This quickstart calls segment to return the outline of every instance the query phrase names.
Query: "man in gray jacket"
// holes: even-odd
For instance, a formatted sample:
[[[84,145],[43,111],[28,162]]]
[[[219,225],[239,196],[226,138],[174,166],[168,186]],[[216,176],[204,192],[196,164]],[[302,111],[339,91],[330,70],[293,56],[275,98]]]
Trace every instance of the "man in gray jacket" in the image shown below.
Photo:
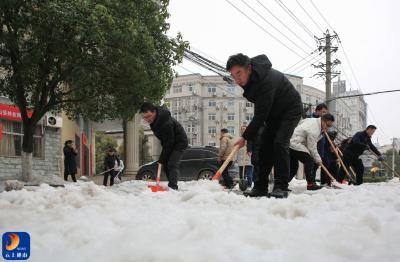
[[[318,142],[324,134],[333,124],[334,120],[334,116],[328,113],[319,118],[310,118],[302,120],[299,125],[295,129],[292,137],[290,140],[290,173],[289,180],[290,182],[297,172],[298,168],[298,160],[304,164],[304,172],[306,176],[307,184],[307,190],[317,190],[321,188],[321,186],[317,185],[315,181],[315,177],[313,175],[313,169],[314,163],[320,165],[322,162],[321,157],[318,152],[317,145]]]

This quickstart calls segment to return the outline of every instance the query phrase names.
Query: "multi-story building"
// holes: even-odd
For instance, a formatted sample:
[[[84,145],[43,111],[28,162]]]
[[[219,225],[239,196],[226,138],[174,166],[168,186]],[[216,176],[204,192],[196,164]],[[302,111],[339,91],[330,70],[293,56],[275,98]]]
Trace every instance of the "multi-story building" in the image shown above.
[[[337,126],[344,132],[349,136],[353,135],[353,134],[366,128],[367,124],[367,104],[362,96],[356,96],[354,97],[337,99],[332,101],[332,110],[334,114],[338,120]],[[346,90],[346,80],[339,80],[333,83],[333,89],[332,96],[335,97],[357,95],[363,94],[357,90]]]
[[[193,145],[205,145],[218,146],[219,142],[220,130],[223,128],[228,128],[230,134],[236,137],[240,136],[239,132],[241,126],[247,125],[252,119],[254,112],[253,104],[242,97],[243,90],[239,86],[225,82],[220,76],[203,76],[199,74],[176,76],[170,89],[165,96],[165,101],[170,110],[173,117],[177,119],[184,127],[187,133],[189,139],[189,143]],[[324,101],[325,96],[324,92],[315,88],[303,84],[303,78],[292,75],[286,75],[291,82],[300,93],[303,101],[310,109],[309,113],[314,109],[316,105]]]
[[[248,124],[252,119],[254,110],[253,104],[246,101],[242,96],[242,90],[239,86],[226,83],[220,76],[202,76],[198,74],[180,76],[174,79],[171,89],[167,93],[165,97],[165,101],[169,108],[173,117],[177,119],[182,124],[186,131],[191,145],[206,145],[217,146],[219,141],[220,131],[223,128],[227,128],[230,134],[237,137],[239,135],[240,126]]]

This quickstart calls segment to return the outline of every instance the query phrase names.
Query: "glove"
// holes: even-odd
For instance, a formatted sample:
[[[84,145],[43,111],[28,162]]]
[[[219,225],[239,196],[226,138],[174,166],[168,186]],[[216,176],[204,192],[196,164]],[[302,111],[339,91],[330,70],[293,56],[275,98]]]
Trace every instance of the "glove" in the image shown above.
[[[384,157],[382,155],[378,157],[378,161],[384,161]]]

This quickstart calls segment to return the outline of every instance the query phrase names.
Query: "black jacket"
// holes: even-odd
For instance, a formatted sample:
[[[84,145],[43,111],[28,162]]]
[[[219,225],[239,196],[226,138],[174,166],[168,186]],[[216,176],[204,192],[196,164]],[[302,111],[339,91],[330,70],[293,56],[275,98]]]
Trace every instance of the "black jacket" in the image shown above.
[[[159,139],[161,143],[162,149],[158,162],[165,165],[169,157],[173,150],[185,150],[188,146],[188,141],[185,130],[177,120],[171,117],[171,113],[164,107],[157,107],[157,115],[155,120],[150,126],[155,136]]]
[[[104,160],[104,171],[111,169],[113,169],[115,166],[115,161],[117,161],[119,167],[120,163],[120,162],[119,158],[115,155],[111,155],[111,156],[107,154]]]
[[[366,132],[367,131],[360,131],[362,132],[357,132],[351,139],[346,148],[344,154],[353,157],[357,158],[361,155],[362,155],[365,150],[370,149],[376,154],[379,156],[382,155],[372,143],[370,138]]]
[[[67,146],[64,146],[63,150],[64,156],[64,173],[67,174],[76,174],[77,172],[77,168],[76,159],[77,153],[75,153],[73,149]]]
[[[249,101],[255,104],[255,110],[253,119],[242,136],[247,140],[253,140],[257,134],[258,129],[266,123],[268,126],[268,122],[273,121],[290,120],[299,118],[301,116],[303,109],[300,95],[286,77],[279,71],[272,69],[272,65],[266,55],[259,55],[251,59],[252,70],[249,81],[243,88],[244,90],[243,96]]]

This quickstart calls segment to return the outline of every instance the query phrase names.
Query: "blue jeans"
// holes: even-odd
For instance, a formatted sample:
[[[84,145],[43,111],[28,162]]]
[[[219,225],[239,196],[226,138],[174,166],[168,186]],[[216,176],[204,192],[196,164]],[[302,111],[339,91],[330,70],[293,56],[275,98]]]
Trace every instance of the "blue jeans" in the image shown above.
[[[244,178],[242,177],[243,171],[243,166],[239,166],[239,177],[247,180],[249,186],[251,186],[253,181],[253,166],[249,165],[246,165],[245,167],[245,171]]]

